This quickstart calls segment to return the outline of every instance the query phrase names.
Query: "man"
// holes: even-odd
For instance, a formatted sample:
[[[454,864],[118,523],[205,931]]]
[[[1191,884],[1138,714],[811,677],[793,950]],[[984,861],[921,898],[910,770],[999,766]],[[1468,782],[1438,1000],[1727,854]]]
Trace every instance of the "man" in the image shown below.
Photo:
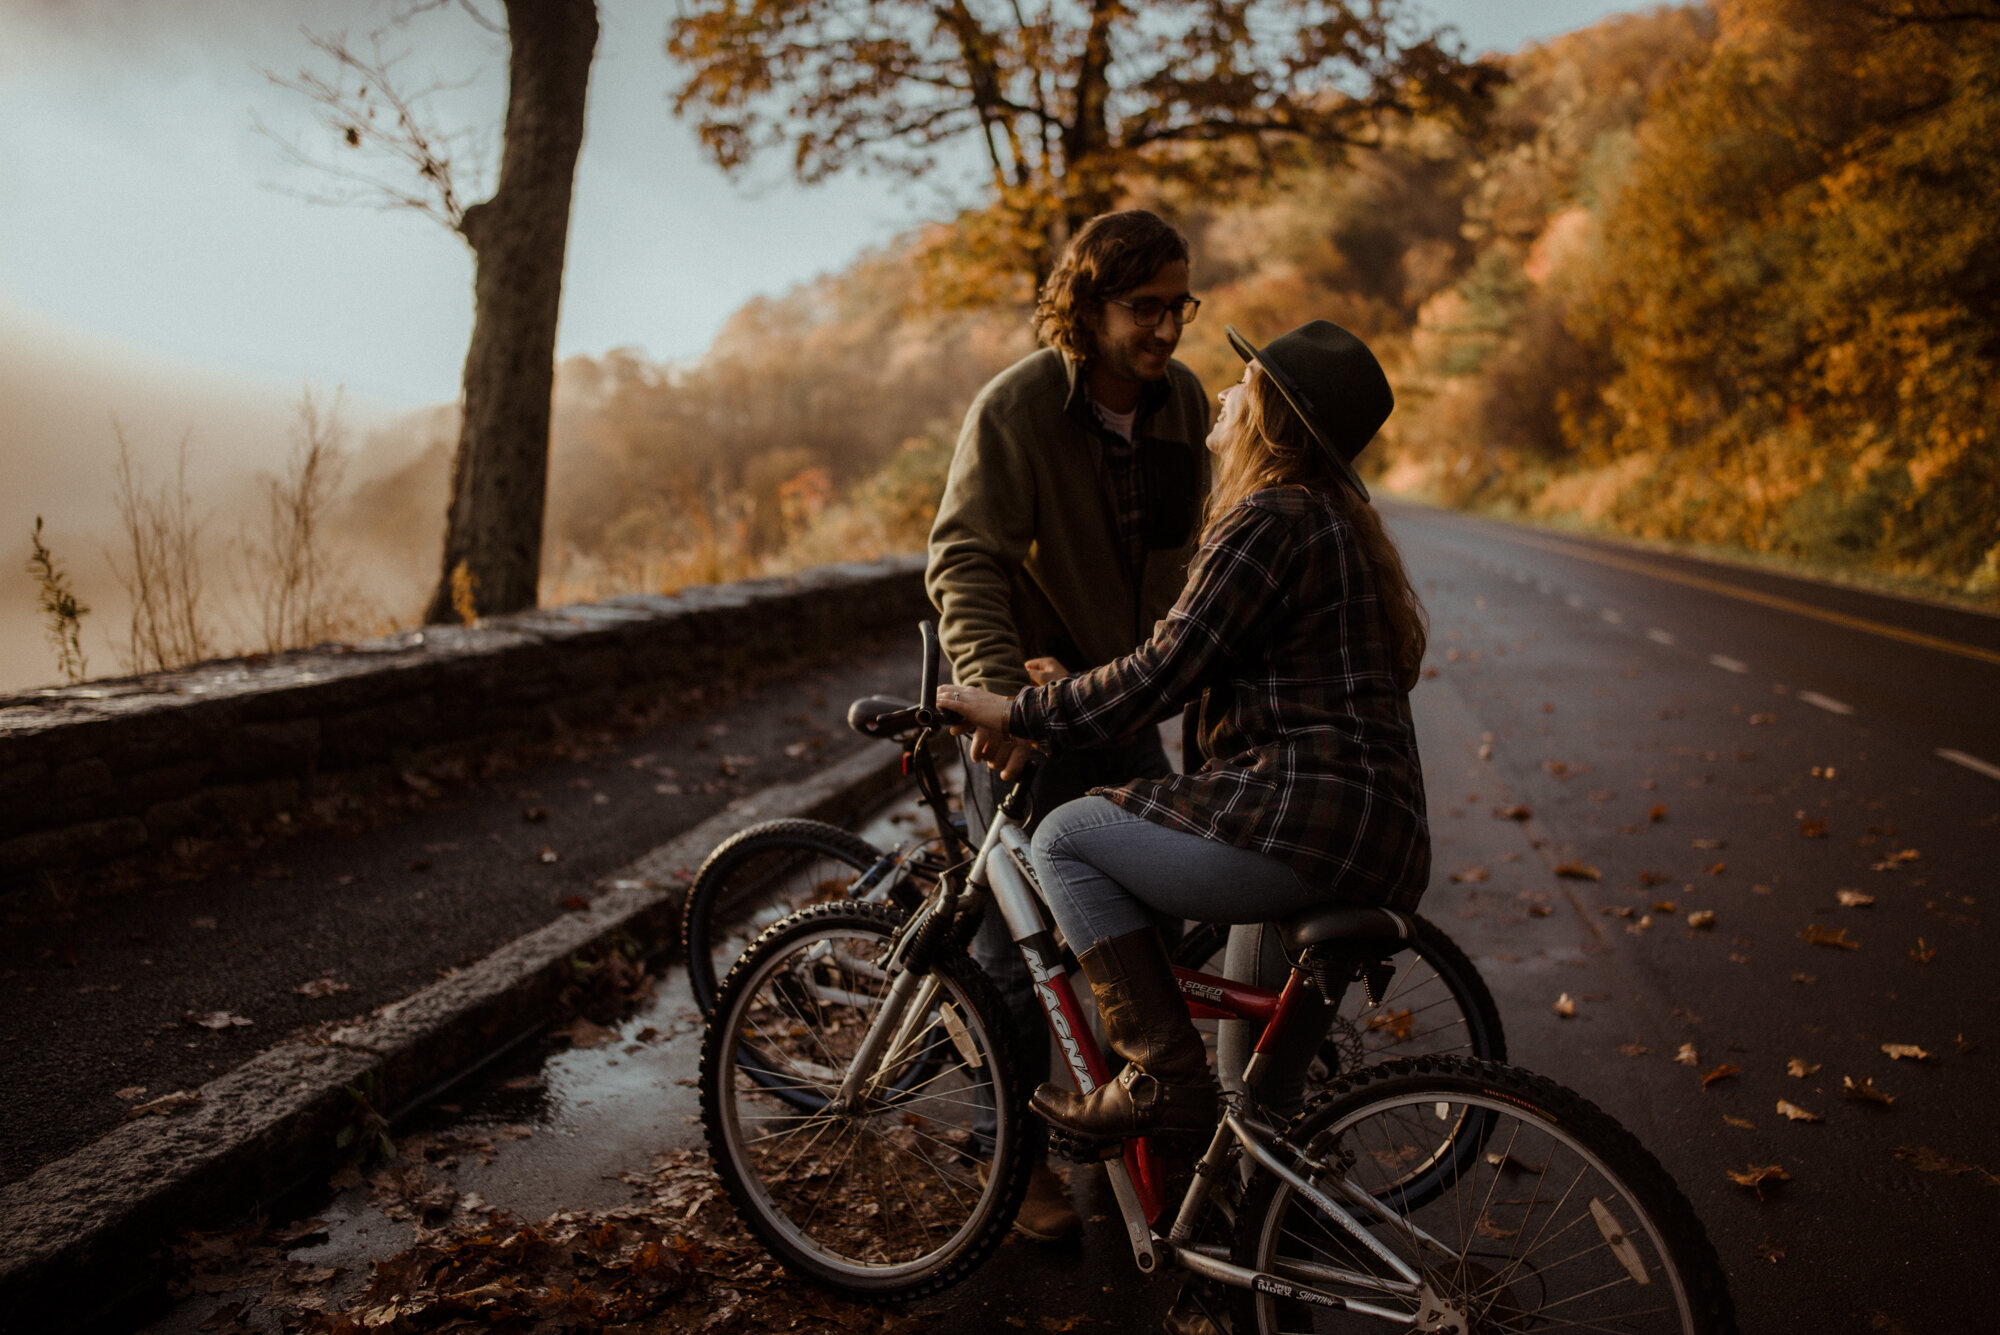
[[[957,683],[1012,696],[1031,683],[1109,662],[1144,642],[1183,589],[1206,488],[1208,401],[1198,379],[1171,356],[1199,304],[1190,295],[1187,238],[1153,213],[1135,210],[1100,215],[1081,228],[1040,294],[1034,323],[1042,348],[991,380],[967,411],[930,541],[926,581]],[[1036,817],[1096,786],[1171,772],[1156,730],[1109,747],[1069,754],[1042,766],[1033,789]],[[973,945],[973,956],[999,984],[1030,1065],[1029,1084],[1049,1078],[1046,1024],[1000,916],[989,913]],[[1081,1222],[1046,1163],[1043,1124],[1030,1118],[1028,1150],[1038,1162],[1015,1227],[1034,1239],[1051,1241],[1078,1231]],[[1027,746],[1009,743],[1004,752],[974,752],[990,768],[976,773],[967,798],[974,830],[985,828],[1003,784],[1026,762]]]

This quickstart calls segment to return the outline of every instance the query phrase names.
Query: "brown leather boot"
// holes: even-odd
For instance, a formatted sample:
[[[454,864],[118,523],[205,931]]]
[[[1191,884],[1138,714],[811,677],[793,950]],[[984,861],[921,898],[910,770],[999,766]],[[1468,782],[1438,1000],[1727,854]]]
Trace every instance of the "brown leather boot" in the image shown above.
[[[1041,1084],[1031,1099],[1033,1109],[1052,1125],[1086,1140],[1112,1141],[1137,1135],[1212,1134],[1218,1114],[1219,1085],[1209,1069],[1205,1045],[1193,1025],[1158,934],[1151,927],[1100,943],[1079,955],[1078,962],[1091,986],[1111,1050],[1127,1060],[1125,1068],[1090,1094],[1081,1096],[1052,1084]]]

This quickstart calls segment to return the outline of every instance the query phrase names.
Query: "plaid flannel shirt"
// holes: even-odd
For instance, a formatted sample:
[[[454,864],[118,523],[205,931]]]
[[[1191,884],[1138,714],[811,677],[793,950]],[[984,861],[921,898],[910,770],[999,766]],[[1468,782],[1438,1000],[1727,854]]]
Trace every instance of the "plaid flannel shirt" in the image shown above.
[[[1190,773],[1096,790],[1127,810],[1162,825],[1277,856],[1338,898],[1413,908],[1429,882],[1430,849],[1422,774],[1407,696],[1396,683],[1375,583],[1354,533],[1329,499],[1298,487],[1258,491],[1229,512],[1204,539],[1181,598],[1146,643],[1124,659],[1020,694],[1009,711],[1012,734],[1061,751],[1123,737],[1187,705]]]

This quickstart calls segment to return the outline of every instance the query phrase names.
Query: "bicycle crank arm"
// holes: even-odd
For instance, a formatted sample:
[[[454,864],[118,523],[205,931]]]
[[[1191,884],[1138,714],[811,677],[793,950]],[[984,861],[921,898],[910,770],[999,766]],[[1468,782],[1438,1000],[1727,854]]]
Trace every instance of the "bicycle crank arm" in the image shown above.
[[[1160,1248],[1164,1245],[1155,1238],[1147,1221],[1145,1211],[1125,1163],[1119,1159],[1108,1159],[1104,1164],[1122,1218],[1125,1222],[1132,1247],[1136,1266],[1144,1274],[1154,1274],[1161,1262]]]
[[[1234,1288],[1248,1289],[1274,1297],[1372,1317],[1400,1325],[1414,1326],[1419,1318],[1417,1313],[1387,1309],[1361,1300],[1333,1294],[1267,1273],[1246,1268],[1207,1253],[1207,1249],[1191,1246],[1174,1249],[1170,1259],[1178,1267],[1200,1276]]]

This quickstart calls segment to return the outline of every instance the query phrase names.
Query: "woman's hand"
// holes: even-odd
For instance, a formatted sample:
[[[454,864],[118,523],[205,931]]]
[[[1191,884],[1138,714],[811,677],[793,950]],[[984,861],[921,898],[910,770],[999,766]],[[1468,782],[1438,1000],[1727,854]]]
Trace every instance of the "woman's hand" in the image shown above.
[[[1011,702],[1008,698],[979,688],[943,684],[936,689],[935,706],[956,712],[965,721],[951,728],[953,735],[963,736],[969,731],[974,736],[970,749],[972,759],[999,770],[1002,779],[1010,781],[1018,776],[1031,754],[1031,745],[1012,738],[1007,731],[1007,720]]]

